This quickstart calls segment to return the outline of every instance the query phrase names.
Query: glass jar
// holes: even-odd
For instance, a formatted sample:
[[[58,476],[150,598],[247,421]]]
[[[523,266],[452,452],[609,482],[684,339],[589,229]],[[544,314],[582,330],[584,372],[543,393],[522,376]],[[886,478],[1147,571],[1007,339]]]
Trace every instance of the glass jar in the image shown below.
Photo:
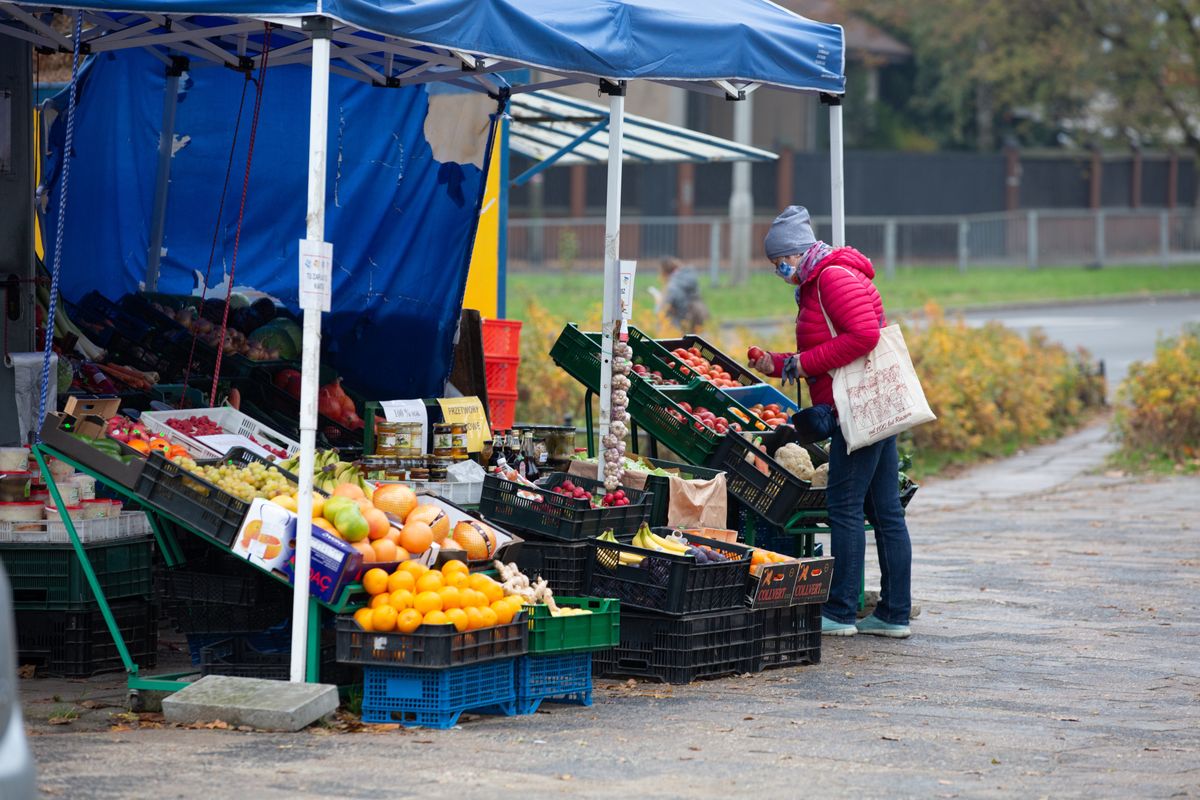
[[[386,473],[390,460],[379,456],[367,456],[357,462],[358,470],[364,480],[382,480],[386,479]]]
[[[433,424],[433,443],[432,454],[445,457],[451,457],[454,445],[453,424],[446,422]]]
[[[469,458],[468,443],[468,429],[466,423],[453,423],[451,426],[451,457],[456,461],[461,461]]]
[[[405,481],[410,479],[409,459],[395,459],[388,462],[386,470],[386,480],[391,481]]]
[[[419,422],[397,422],[398,434],[397,453],[399,457],[406,458],[420,457],[424,453],[425,445],[423,437],[423,425]]]
[[[395,457],[401,455],[398,451],[400,440],[400,422],[380,421],[376,423],[376,434],[375,455],[390,457]]]
[[[454,458],[449,458],[437,456],[430,456],[425,459],[425,466],[428,471],[430,481],[437,482],[442,482],[447,480],[448,476],[448,467],[454,462]]]

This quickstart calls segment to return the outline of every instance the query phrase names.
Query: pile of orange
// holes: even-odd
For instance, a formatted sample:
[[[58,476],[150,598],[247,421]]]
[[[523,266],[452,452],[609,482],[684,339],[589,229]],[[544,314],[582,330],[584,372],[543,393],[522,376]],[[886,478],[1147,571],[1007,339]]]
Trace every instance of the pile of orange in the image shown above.
[[[372,568],[364,574],[362,582],[371,599],[367,606],[355,612],[354,617],[364,631],[412,633],[423,625],[452,625],[460,632],[480,629],[510,623],[526,602],[517,595],[506,595],[500,583],[486,575],[470,573],[466,563],[452,559],[436,570],[414,561],[405,561],[390,576],[384,569]]]
[[[763,565],[791,561],[795,560],[795,558],[759,548],[755,548],[751,554],[751,572],[756,575]]]

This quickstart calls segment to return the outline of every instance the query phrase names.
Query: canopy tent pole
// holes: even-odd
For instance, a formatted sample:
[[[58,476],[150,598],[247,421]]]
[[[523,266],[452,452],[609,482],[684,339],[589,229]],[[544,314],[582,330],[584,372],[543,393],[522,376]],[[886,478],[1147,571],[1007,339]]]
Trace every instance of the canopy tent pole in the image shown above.
[[[180,77],[188,69],[189,63],[186,57],[173,56],[170,63],[166,68],[166,80],[156,176],[156,181],[147,256],[147,270],[145,288],[148,293],[157,291],[164,234],[175,127],[175,123]]]
[[[610,95],[609,130],[605,235],[605,245],[600,392],[600,418],[599,435],[602,442],[609,432],[612,401],[612,372],[614,323],[620,316],[619,293],[619,262],[620,220],[623,168],[623,142],[625,83],[614,84],[601,81],[601,91]],[[598,479],[603,481],[605,476],[605,463],[602,456],[598,462]]]
[[[842,100],[840,96],[824,94],[821,101],[829,105],[831,188],[832,246],[837,247],[845,246],[846,241],[845,230],[845,196]]]
[[[747,160],[738,160],[732,166],[732,189],[730,197],[730,243],[731,283],[738,286],[748,279],[753,247],[751,243],[753,220],[752,166]],[[753,120],[752,95],[745,95],[740,98],[729,98],[734,102],[733,115],[733,138],[735,142],[745,145],[751,144],[753,133]]]
[[[290,677],[292,682],[304,682],[307,656],[311,551],[313,474],[317,420],[321,322],[321,309],[317,307],[304,307],[303,318],[300,423],[300,452],[298,498],[298,520],[296,536]],[[327,18],[305,19],[305,26],[312,38],[311,84],[306,239],[312,243],[323,243],[325,231],[326,163],[328,119],[331,23]],[[306,281],[301,274],[301,295]]]

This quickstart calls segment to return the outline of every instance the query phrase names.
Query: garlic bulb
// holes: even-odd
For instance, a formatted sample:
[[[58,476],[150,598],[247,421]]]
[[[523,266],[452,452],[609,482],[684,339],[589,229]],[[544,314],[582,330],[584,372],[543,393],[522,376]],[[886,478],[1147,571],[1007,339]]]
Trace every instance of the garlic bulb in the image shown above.
[[[625,407],[628,401],[628,396],[626,390],[614,389],[612,396],[612,402],[614,407],[620,406]]]
[[[631,381],[627,376],[619,374],[615,374],[612,379],[612,386],[614,390],[627,391],[631,386]]]
[[[606,472],[604,483],[605,488],[609,491],[615,491],[620,485],[620,479],[614,474],[610,474]]]
[[[607,449],[617,447],[621,440],[616,435],[609,433],[603,437],[602,442],[603,447]]]
[[[610,426],[610,431],[615,435],[623,439],[628,433],[628,428],[624,422],[617,421],[612,423]]]

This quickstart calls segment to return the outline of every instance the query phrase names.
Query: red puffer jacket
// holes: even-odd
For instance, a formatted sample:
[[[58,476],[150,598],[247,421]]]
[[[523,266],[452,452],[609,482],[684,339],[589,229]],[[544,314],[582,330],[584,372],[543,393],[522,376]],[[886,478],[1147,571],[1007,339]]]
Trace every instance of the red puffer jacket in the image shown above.
[[[808,377],[813,404],[833,404],[832,381],[828,371],[844,366],[869,353],[877,344],[881,327],[887,324],[880,295],[872,282],[875,275],[871,261],[852,247],[837,248],[816,266],[808,280],[800,288],[796,329],[796,339],[802,369]],[[774,362],[773,377],[782,375],[783,360],[791,353],[771,353]],[[821,309],[822,301],[838,335],[832,338]]]

